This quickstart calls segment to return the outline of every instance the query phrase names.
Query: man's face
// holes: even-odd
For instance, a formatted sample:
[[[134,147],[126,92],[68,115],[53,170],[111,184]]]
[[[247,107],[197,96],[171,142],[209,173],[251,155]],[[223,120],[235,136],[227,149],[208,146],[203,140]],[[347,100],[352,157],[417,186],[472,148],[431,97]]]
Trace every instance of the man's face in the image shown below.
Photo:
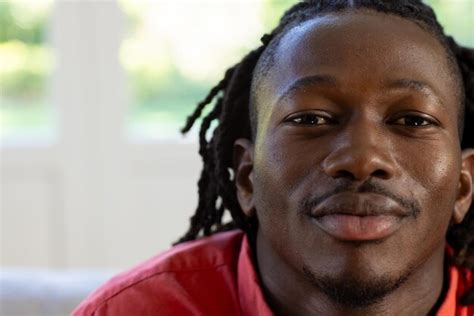
[[[304,23],[292,29],[282,38],[275,55],[275,63],[259,88],[257,97],[258,115],[258,131],[250,152],[252,167],[247,185],[239,186],[239,199],[248,216],[254,211],[259,223],[257,246],[275,254],[285,266],[322,287],[353,283],[369,287],[397,286],[413,271],[436,255],[443,256],[445,236],[458,199],[461,157],[457,118],[459,107],[458,89],[443,48],[436,38],[413,23],[401,18],[373,12],[358,11],[320,17]]]

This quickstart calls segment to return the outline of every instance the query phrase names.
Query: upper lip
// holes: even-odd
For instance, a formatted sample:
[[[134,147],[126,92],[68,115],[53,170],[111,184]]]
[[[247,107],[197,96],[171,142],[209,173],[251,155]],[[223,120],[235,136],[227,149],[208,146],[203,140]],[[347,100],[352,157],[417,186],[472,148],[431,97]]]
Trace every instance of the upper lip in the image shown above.
[[[345,192],[332,195],[321,202],[312,209],[310,214],[314,217],[319,217],[337,214],[359,216],[379,216],[384,215],[402,217],[409,215],[409,211],[401,206],[400,204],[391,198],[380,194],[368,193],[359,193]]]

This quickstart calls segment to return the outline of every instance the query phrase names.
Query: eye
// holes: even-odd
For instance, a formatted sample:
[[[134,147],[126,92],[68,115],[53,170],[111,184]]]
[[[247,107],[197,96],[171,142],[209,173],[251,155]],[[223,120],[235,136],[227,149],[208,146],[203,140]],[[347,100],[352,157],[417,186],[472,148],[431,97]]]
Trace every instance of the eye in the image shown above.
[[[285,119],[285,123],[286,122],[298,125],[321,125],[330,124],[334,121],[327,117],[314,113],[300,113],[298,114],[292,115]]]
[[[411,127],[425,127],[433,125],[438,125],[435,120],[427,118],[423,116],[419,115],[415,115],[411,114],[412,115],[406,115],[402,117],[397,118],[397,119],[392,121],[393,124],[406,126]]]

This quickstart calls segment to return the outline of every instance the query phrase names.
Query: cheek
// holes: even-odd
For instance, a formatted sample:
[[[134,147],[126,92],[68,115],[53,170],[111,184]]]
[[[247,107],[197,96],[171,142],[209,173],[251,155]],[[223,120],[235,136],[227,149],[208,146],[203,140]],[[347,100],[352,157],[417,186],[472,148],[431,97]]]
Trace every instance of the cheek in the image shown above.
[[[307,162],[303,159],[309,155],[295,154],[291,148],[291,144],[287,144],[277,139],[264,141],[256,147],[254,162],[254,177],[253,181],[254,189],[254,199],[258,217],[261,224],[260,227],[264,230],[270,229],[287,231],[291,225],[295,224],[295,217],[299,216],[294,202],[298,199],[296,193],[298,186],[304,176],[303,169],[309,174]]]
[[[274,138],[261,144],[255,152],[254,163],[254,200],[259,226],[259,231],[277,254],[286,262],[296,266],[302,265],[302,254],[306,251],[300,246],[308,243],[309,237],[313,237],[314,229],[309,223],[308,219],[299,211],[299,202],[301,201],[302,191],[313,172],[311,172],[314,159],[314,153],[308,153],[308,150],[301,151],[295,143],[286,142],[281,139]]]
[[[295,198],[301,184],[306,182],[310,176],[314,174],[318,165],[318,153],[307,146],[301,146],[299,142],[292,141],[284,137],[269,137],[257,147],[254,164],[255,177],[254,179],[258,187],[263,189],[262,194],[270,191],[275,195],[266,198],[264,194],[260,197],[274,200],[278,199],[281,203],[284,199],[287,207],[287,202]]]
[[[287,194],[290,194],[298,188],[302,182],[305,182],[307,177],[316,172],[320,172],[319,167],[320,157],[327,148],[321,148],[321,144],[317,144],[317,151],[314,142],[296,139],[284,135],[282,136],[277,134],[272,137],[268,137],[261,144],[258,151],[256,152],[255,163],[260,173],[266,175],[265,179],[268,185],[274,183],[281,187]]]
[[[423,159],[408,170],[414,170],[413,174],[415,179],[419,183],[421,190],[426,196],[427,200],[435,201],[454,202],[457,189],[458,179],[458,175],[460,172],[460,162],[451,155],[450,155],[445,152],[432,150],[431,152],[426,151],[428,159]]]
[[[460,171],[460,162],[458,154],[452,154],[460,151],[455,148],[446,148],[446,146],[426,146],[422,148],[417,147],[417,151],[413,151],[413,155],[405,155],[406,158],[397,159],[402,162],[400,167],[404,170],[406,187],[412,192],[413,198],[419,202],[422,209],[421,211],[419,225],[426,225],[424,231],[438,235],[442,232],[445,232],[449,224],[452,214],[457,194],[458,178]]]
[[[266,141],[265,143],[257,147],[254,163],[254,176],[253,183],[257,209],[260,213],[269,211],[282,213],[287,205],[285,200],[288,195],[288,182],[291,181],[291,166],[288,165],[285,153],[281,151],[279,146],[273,146]],[[278,205],[280,207],[274,207]]]

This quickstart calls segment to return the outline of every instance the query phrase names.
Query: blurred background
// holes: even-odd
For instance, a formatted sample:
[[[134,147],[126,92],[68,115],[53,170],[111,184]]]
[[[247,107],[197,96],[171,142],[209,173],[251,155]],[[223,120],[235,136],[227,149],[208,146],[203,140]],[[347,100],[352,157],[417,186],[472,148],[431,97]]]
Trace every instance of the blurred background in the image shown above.
[[[24,1],[0,0],[0,157],[1,161],[0,216],[0,315],[63,315],[93,288],[116,272],[133,265],[167,248],[185,231],[197,201],[196,184],[200,169],[196,131],[183,138],[178,132],[186,117],[212,86],[218,82],[227,68],[237,62],[251,49],[259,45],[260,36],[274,27],[284,10],[296,1],[282,0],[189,0],[147,1],[125,0],[68,1],[38,0]],[[431,0],[426,2],[432,5],[446,31],[464,45],[474,47],[474,0]]]

